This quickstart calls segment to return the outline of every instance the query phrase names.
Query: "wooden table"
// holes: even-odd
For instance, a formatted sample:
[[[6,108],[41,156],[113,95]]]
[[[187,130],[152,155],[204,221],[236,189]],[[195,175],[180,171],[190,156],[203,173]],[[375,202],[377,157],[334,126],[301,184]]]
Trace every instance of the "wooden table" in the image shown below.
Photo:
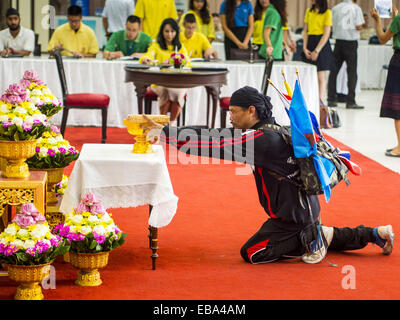
[[[125,67],[126,75],[125,82],[133,82],[135,86],[138,102],[138,108],[139,114],[143,114],[143,103],[146,91],[149,86],[153,84],[166,87],[177,88],[191,88],[199,86],[204,86],[207,93],[207,127],[209,127],[209,121],[210,99],[211,97],[213,106],[211,127],[214,128],[217,109],[221,86],[227,84],[227,76],[228,70],[224,68],[194,68],[191,70],[180,70],[168,68],[163,69],[140,65],[127,65]]]

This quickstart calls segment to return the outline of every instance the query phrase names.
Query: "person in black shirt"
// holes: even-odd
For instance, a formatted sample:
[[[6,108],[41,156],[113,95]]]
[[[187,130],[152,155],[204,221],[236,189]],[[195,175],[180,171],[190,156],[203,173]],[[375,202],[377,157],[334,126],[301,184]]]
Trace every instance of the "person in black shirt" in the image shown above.
[[[260,202],[269,218],[261,227],[241,248],[241,255],[245,261],[253,264],[269,262],[284,258],[299,257],[306,263],[318,263],[325,257],[327,249],[338,250],[350,250],[361,249],[371,242],[380,246],[385,254],[390,254],[393,248],[394,234],[391,225],[369,228],[362,225],[355,228],[340,228],[323,226],[319,223],[320,205],[317,195],[308,195],[297,185],[290,180],[299,181],[299,168],[296,162],[292,146],[287,143],[279,132],[265,129],[266,124],[273,124],[277,125],[272,115],[272,107],[269,97],[264,96],[252,87],[245,87],[236,91],[232,96],[230,102],[230,118],[233,128],[215,129],[202,129],[186,127],[179,128],[164,126],[160,140],[176,147],[182,152],[193,155],[200,155],[246,163],[252,167]],[[154,127],[161,127],[153,122]]]

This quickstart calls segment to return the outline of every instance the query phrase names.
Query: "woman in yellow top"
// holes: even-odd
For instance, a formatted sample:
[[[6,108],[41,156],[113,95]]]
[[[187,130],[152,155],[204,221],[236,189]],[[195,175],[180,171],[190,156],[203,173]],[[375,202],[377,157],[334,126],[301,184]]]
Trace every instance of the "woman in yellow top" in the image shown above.
[[[329,39],[331,33],[332,23],[332,14],[330,8],[329,10],[327,0],[312,0],[312,7],[306,11],[305,18],[305,24],[303,36],[304,39],[302,57],[303,61],[317,66],[319,89],[319,97],[321,101],[325,101],[326,91],[326,71],[330,70],[333,60],[333,55]]]
[[[152,42],[148,50],[139,60],[140,63],[147,64],[154,63],[154,61],[164,64],[168,64],[172,53],[176,51],[183,54],[187,59],[188,57],[187,52],[184,46],[180,43],[179,36],[179,27],[177,21],[171,18],[167,18],[163,22],[160,28],[156,41]],[[171,125],[175,126],[178,117],[184,104],[186,89],[182,89],[151,85],[151,90],[158,95],[158,102],[160,110],[160,114],[165,115],[170,112]]]
[[[184,29],[183,22],[186,15],[190,13],[195,15],[196,20],[196,32],[202,33],[211,43],[216,39],[214,23],[213,18],[210,13],[208,6],[207,0],[189,0],[189,11],[182,16],[180,20],[180,27],[182,31]]]
[[[263,32],[265,13],[271,1],[267,0],[257,0],[254,9],[254,23],[253,40],[253,44],[255,44],[261,46],[263,43]]]

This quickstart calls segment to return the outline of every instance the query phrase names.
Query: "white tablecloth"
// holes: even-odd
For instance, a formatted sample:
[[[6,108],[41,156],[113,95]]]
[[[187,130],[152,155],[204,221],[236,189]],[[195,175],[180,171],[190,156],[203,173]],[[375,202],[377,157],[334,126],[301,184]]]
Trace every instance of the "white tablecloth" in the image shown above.
[[[176,214],[178,199],[174,193],[166,163],[164,152],[161,146],[157,145],[153,146],[155,153],[142,155],[132,153],[133,145],[105,144],[84,144],[82,150],[69,179],[69,183],[62,200],[60,211],[64,213],[70,212],[80,201],[81,196],[89,192],[97,194],[105,208],[129,208],[149,204],[153,206],[148,225],[159,228],[168,225]]]
[[[70,93],[79,93],[83,92],[108,94],[111,98],[108,116],[108,126],[124,128],[123,120],[129,114],[138,114],[136,91],[132,83],[125,83],[125,76],[124,65],[128,62],[118,61],[110,61],[99,59],[64,59],[64,65],[68,86]],[[4,92],[11,83],[18,82],[22,77],[24,72],[29,69],[36,70],[43,81],[48,85],[55,95],[61,98],[61,89],[55,59],[40,58],[6,59],[0,59],[0,92]],[[284,90],[281,72],[283,68],[290,85],[294,87],[296,76],[296,69],[298,67],[306,101],[310,110],[319,118],[318,87],[316,68],[311,65],[298,62],[276,62],[273,68],[271,78],[280,89]],[[200,63],[200,65],[211,67],[226,67],[229,71],[227,84],[221,88],[221,96],[229,96],[236,90],[246,85],[254,87],[261,90],[262,78],[264,71],[264,63],[251,64],[239,61],[228,61],[217,63]],[[197,87],[188,90],[186,117],[186,125],[206,125],[206,109],[207,103],[205,87]],[[101,126],[101,113],[96,110],[74,110],[69,111],[68,126]],[[268,93],[271,97],[274,108],[273,112],[278,122],[288,125],[289,121],[278,95],[273,89],[269,88]],[[61,112],[52,118],[57,125],[61,123]],[[216,122],[216,127],[220,125],[219,109],[218,107]],[[153,114],[158,114],[157,104],[153,103]]]

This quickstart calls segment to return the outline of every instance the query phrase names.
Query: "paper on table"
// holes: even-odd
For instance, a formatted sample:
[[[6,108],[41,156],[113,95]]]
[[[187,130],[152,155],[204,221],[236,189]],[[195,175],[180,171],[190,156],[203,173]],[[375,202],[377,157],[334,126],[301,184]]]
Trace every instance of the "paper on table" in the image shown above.
[[[375,7],[377,10],[381,18],[391,18],[392,16],[392,9],[393,3],[392,5],[392,0],[375,0]]]

